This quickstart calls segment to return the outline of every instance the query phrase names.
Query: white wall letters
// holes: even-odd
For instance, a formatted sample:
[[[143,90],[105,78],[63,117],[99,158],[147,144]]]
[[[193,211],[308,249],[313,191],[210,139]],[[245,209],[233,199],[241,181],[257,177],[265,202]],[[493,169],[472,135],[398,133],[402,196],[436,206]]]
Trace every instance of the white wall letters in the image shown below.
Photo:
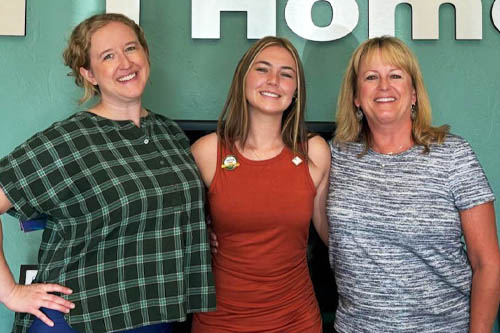
[[[396,6],[401,3],[406,3],[411,5],[412,9],[412,39],[439,39],[439,8],[442,3],[450,3],[455,6],[456,20],[456,39],[482,39],[482,7],[481,0],[408,0],[403,1],[397,0],[369,0],[369,38],[384,35],[390,35],[394,36],[395,12]]]
[[[497,30],[500,31],[500,6],[499,2],[495,1],[492,6],[491,15],[492,21]]]
[[[285,18],[290,29],[300,36],[305,39],[317,41],[329,41],[342,38],[351,32],[357,25],[359,17],[359,13],[358,6],[355,0],[326,0],[332,6],[334,17],[329,25],[325,27],[318,27],[313,23],[311,14],[313,6],[318,0],[289,0],[285,9]]]
[[[395,35],[395,10],[398,4],[405,3],[410,5],[412,9],[412,39],[439,39],[439,9],[442,4],[449,3],[455,7],[456,39],[482,39],[482,0],[368,0],[368,17],[369,27],[368,36]],[[317,41],[330,41],[342,38],[352,32],[357,25],[359,20],[358,0],[288,0],[285,9],[285,21],[293,32],[305,39]],[[225,11],[241,11],[247,13],[247,39],[254,39],[276,34],[276,0],[191,0],[191,16],[192,38],[209,39],[220,39],[220,12]],[[26,16],[26,0],[0,0],[0,35],[25,36]],[[141,0],[106,0],[106,12],[116,12],[123,13],[139,24]],[[327,1],[333,9],[333,18],[329,25],[325,27],[316,26],[312,19],[312,9],[314,4],[319,1]],[[500,31],[500,3],[494,0],[491,9],[491,20],[496,29]]]
[[[401,3],[409,4],[412,8],[412,39],[439,39],[439,9],[442,4],[449,3],[455,7],[456,25],[456,39],[482,39],[482,0],[369,0],[368,20],[369,24],[369,38],[384,35],[395,35],[395,10],[397,5]],[[220,38],[220,11],[244,11],[248,12],[247,29],[247,38],[258,38],[268,35],[274,35],[276,30],[276,0],[192,0],[192,38]],[[311,15],[312,7],[318,0],[288,0],[285,9],[285,19],[290,29],[303,38],[316,41],[330,41],[342,38],[354,30],[359,20],[359,10],[356,0],[326,0],[332,7],[334,13],[332,22],[326,27],[318,27],[313,23]],[[492,17],[493,23],[500,31],[500,5],[494,2],[492,8]]]
[[[119,13],[123,14],[134,20],[138,25],[140,20],[140,0],[106,0],[106,13]]]
[[[21,36],[25,36],[26,16],[26,0],[0,0],[0,35]]]
[[[213,39],[220,39],[220,11],[243,11],[247,12],[247,39],[257,39],[269,35],[276,35],[276,0],[192,0],[192,38]]]

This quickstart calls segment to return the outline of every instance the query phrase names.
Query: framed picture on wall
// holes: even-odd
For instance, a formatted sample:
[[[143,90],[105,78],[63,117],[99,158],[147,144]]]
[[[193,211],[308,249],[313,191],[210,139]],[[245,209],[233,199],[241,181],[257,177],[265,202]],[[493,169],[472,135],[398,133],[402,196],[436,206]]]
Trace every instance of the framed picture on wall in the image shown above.
[[[38,270],[38,266],[36,265],[21,265],[20,270],[19,284],[28,285],[32,283],[32,282],[35,278]]]

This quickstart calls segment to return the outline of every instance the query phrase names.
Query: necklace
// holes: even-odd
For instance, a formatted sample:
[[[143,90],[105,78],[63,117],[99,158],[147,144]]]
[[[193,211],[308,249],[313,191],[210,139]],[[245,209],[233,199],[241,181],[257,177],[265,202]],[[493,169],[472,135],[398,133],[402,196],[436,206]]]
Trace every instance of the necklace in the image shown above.
[[[394,155],[398,154],[407,150],[413,146],[413,142],[411,142],[411,143],[407,145],[401,144],[396,148],[395,149],[385,153],[383,149],[378,149],[373,146],[372,147],[373,150],[381,154],[388,155]]]
[[[388,155],[393,155],[398,153],[402,151],[403,145],[402,143],[396,150],[385,153]]]

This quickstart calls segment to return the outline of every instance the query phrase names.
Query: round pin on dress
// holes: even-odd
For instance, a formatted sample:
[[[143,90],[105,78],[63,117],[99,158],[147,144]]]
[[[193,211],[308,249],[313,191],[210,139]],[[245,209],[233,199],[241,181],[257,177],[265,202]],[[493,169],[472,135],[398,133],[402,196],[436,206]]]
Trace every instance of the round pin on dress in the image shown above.
[[[224,169],[231,170],[233,170],[240,165],[237,161],[236,157],[233,155],[227,155],[224,159],[223,163],[221,167]]]

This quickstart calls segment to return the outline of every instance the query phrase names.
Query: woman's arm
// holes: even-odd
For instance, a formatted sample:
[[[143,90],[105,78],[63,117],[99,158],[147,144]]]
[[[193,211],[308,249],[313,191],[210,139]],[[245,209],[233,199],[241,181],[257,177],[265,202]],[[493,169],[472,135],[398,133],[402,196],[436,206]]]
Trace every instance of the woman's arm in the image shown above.
[[[74,304],[58,296],[51,294],[53,292],[68,294],[72,293],[71,289],[55,284],[44,284],[20,285],[16,283],[5,259],[3,249],[3,238],[2,223],[0,218],[0,302],[4,304],[9,309],[16,312],[25,312],[33,314],[49,326],[53,326],[53,322],[41,311],[39,307],[43,307],[60,311],[66,313],[74,308]],[[0,214],[2,214],[13,206],[1,188],[0,187]]]
[[[214,177],[216,171],[217,157],[217,143],[218,141],[216,133],[212,133],[198,139],[191,147],[191,151],[200,172],[203,180],[208,189]]]
[[[493,202],[488,202],[460,212],[461,222],[467,248],[468,257],[473,270],[471,297],[470,324],[470,333],[486,332],[490,333],[497,313],[500,299],[500,254],[498,244],[495,216]]]
[[[312,178],[316,186],[316,195],[314,199],[313,214],[313,224],[318,234],[326,245],[328,242],[328,224],[326,216],[326,199],[328,191],[329,182],[329,175],[331,156],[329,147],[325,140],[319,136],[316,136],[309,139],[308,144],[308,155],[310,160],[309,167]]]
[[[192,153],[206,187],[209,188],[215,174],[217,166],[217,145],[218,141],[216,133],[212,133],[198,139],[191,147]],[[216,254],[218,245],[217,237],[212,228],[208,224],[207,229],[209,236],[210,246],[212,254]]]

